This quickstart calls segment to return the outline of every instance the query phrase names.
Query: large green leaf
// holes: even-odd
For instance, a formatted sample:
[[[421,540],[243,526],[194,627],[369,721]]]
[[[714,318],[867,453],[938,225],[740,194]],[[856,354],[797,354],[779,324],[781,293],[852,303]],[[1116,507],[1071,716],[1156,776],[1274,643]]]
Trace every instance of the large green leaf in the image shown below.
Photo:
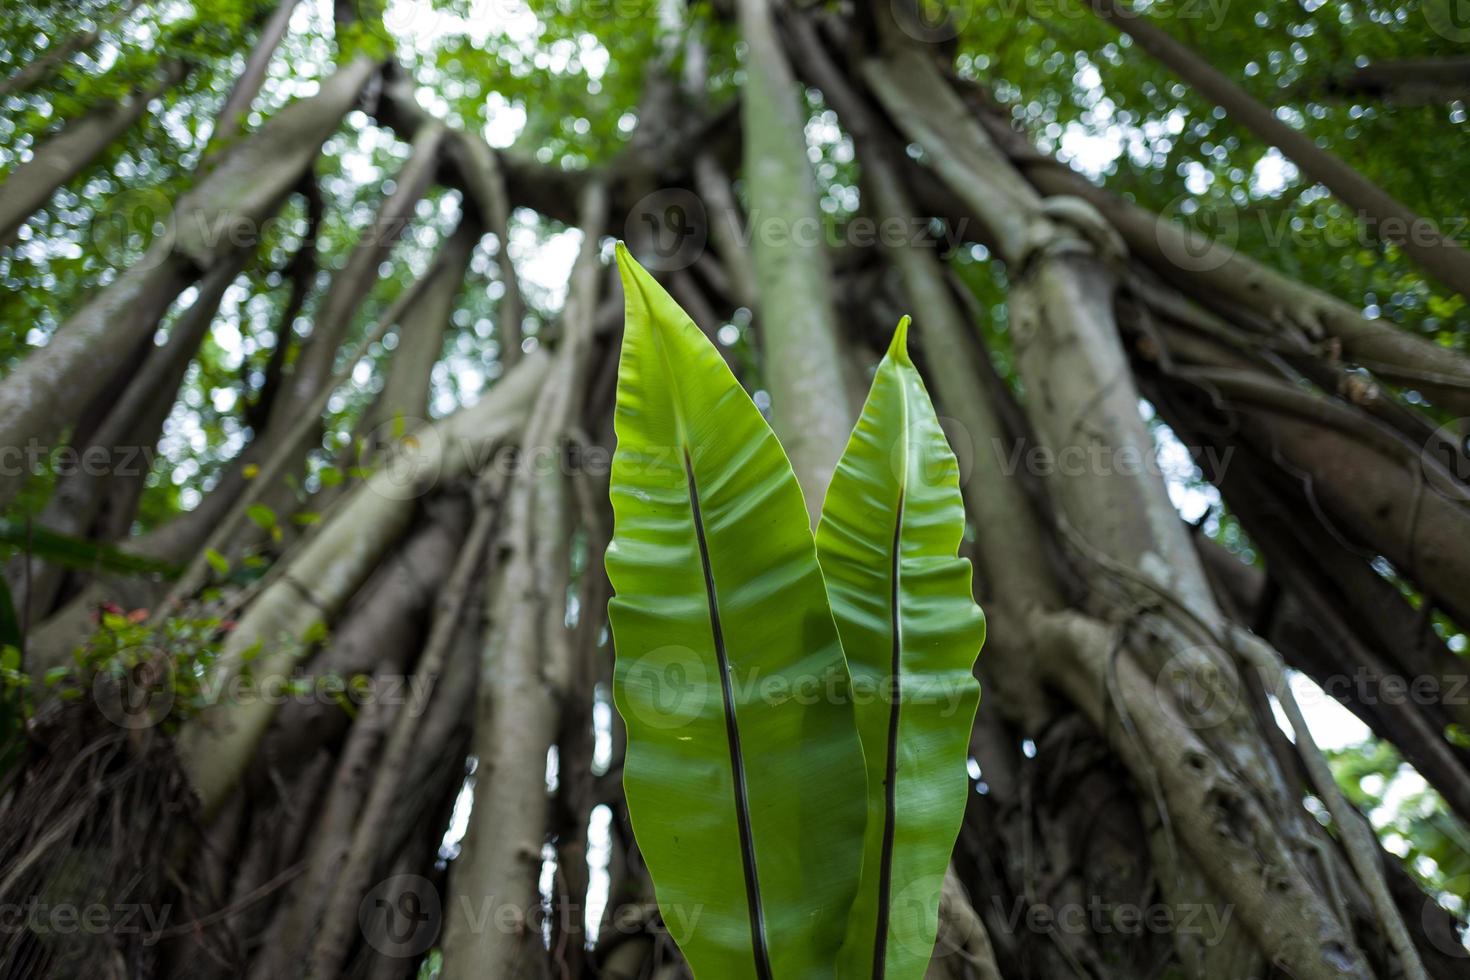
[[[670,297],[619,245],[618,255],[627,309],[614,418],[618,443],[610,482],[616,529],[605,562],[614,591],[610,617],[617,655],[613,694],[629,735],[623,781],[635,835],[649,867],[664,920],[700,980],[812,980],[833,976],[860,874],[865,810],[864,768],[837,631],[829,609],[801,491],[775,435],[710,343]]]
[[[853,909],[840,972],[844,977],[904,980],[923,977],[935,944],[940,887],[965,807],[967,746],[980,691],[971,671],[985,633],[983,615],[972,599],[970,562],[955,556],[965,527],[957,464],[905,345],[908,319],[904,317],[876,374],[867,402],[828,490],[817,532],[818,553],[851,674],[859,729],[868,766],[868,815],[862,886]]]
[[[38,558],[72,569],[133,575],[156,575],[170,578],[177,577],[180,570],[170,563],[131,553],[105,543],[52,531],[41,526],[18,521],[0,519],[0,544],[13,545]]]

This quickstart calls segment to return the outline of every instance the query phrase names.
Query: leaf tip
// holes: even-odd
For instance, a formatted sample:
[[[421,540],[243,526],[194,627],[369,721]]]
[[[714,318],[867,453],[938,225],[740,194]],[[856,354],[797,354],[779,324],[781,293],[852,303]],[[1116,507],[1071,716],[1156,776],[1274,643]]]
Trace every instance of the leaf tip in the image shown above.
[[[900,363],[908,365],[912,363],[909,355],[907,343],[908,331],[911,321],[909,315],[903,315],[900,320],[893,335],[888,353],[889,357]]]
[[[615,249],[615,256],[625,295],[625,301],[629,310],[646,308],[652,305],[644,290],[651,277],[632,255],[623,240],[618,240]]]

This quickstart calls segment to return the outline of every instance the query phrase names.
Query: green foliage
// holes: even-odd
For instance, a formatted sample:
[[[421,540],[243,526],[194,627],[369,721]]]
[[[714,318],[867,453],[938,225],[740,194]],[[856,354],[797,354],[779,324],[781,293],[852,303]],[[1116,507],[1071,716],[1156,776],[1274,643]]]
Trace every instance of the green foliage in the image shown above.
[[[0,692],[6,702],[18,705],[21,719],[30,719],[41,700],[54,697],[64,702],[92,699],[104,716],[120,726],[134,728],[159,726],[170,734],[207,702],[204,684],[208,669],[219,653],[219,637],[234,625],[215,617],[170,617],[152,622],[146,610],[125,611],[111,604],[97,610],[95,631],[73,651],[71,662],[49,668],[38,676],[24,669],[17,658],[9,658],[0,670]]]
[[[1386,850],[1402,859],[1406,871],[1445,907],[1462,918],[1470,911],[1470,835],[1459,821],[1450,816],[1442,798],[1408,767],[1389,744],[1376,739],[1327,753],[1339,786],[1355,806],[1368,815]]]
[[[998,0],[949,6],[958,32],[956,70],[986,83],[1044,152],[1058,152],[1120,194],[1236,246],[1272,266],[1443,343],[1465,349],[1465,325],[1470,318],[1462,299],[1431,282],[1397,248],[1383,245],[1355,214],[1093,13],[1084,0]],[[1467,118],[1463,102],[1390,106],[1380,98],[1333,94],[1331,83],[1360,65],[1398,59],[1461,56],[1464,40],[1444,21],[1453,5],[1437,0],[1406,4],[1336,4],[1167,0],[1137,5],[1155,23],[1296,126],[1461,242],[1467,237],[1461,207],[1463,180],[1453,148],[1463,142]]]
[[[233,82],[238,51],[247,44],[262,13],[274,5],[263,0],[213,0],[208,4],[141,5],[132,15],[104,29],[97,43],[75,54],[29,90],[0,97],[0,181],[38,144],[71,120],[138,87],[151,92],[160,86],[159,68],[165,60],[182,59],[190,68],[181,81],[160,92],[151,110],[23,227],[14,246],[0,252],[0,373],[43,341],[91,290],[107,282],[135,256],[99,242],[97,227],[139,195],[169,203],[186,190],[206,145],[215,110]],[[0,75],[9,76],[37,55],[37,51],[110,21],[116,9],[104,4],[26,4],[9,4],[0,23]]]
[[[153,616],[145,609],[125,610],[109,602],[95,611],[95,629],[74,649],[68,662],[38,672],[24,664],[14,638],[6,639],[0,620],[0,723],[0,779],[22,745],[25,724],[47,700],[87,703],[113,724],[129,729],[155,728],[171,736],[203,709],[219,702],[222,691],[212,686],[221,676],[212,670],[220,655],[223,642],[236,625],[233,620],[187,611],[180,616]],[[351,717],[374,695],[371,676],[345,677],[332,673],[291,677],[272,687],[256,676],[253,665],[264,649],[259,643],[241,653],[242,668],[231,689],[240,696],[285,699],[318,699],[338,706]],[[281,637],[280,644],[300,657],[329,640],[328,626],[319,620],[298,637]]]
[[[814,539],[800,489],[777,439],[709,341],[659,285],[618,245],[627,308],[615,419],[618,442],[610,485],[616,525],[605,563],[616,595],[608,607],[617,653],[613,695],[629,732],[623,782],[635,834],[650,869],[663,918],[700,978],[922,977],[932,951],[943,875],[964,808],[966,745],[979,691],[970,671],[983,637],[983,620],[970,597],[968,563],[954,557],[964,525],[956,463],[905,349],[901,326],[827,497],[820,530]],[[886,971],[874,972],[873,959],[886,946]]]

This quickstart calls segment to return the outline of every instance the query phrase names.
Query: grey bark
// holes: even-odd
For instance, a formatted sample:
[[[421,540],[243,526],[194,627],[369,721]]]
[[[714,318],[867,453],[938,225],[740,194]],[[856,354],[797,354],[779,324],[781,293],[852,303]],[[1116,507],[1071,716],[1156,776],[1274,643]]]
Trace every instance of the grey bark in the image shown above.
[[[100,473],[79,469],[61,477],[39,520],[43,526],[61,533],[110,541],[124,537],[133,518],[160,430],[176,399],[179,386],[199,346],[208,331],[223,294],[244,266],[244,257],[206,277],[192,306],[178,317],[164,346],[151,349],[141,369],[129,378],[122,395],[111,406],[102,424],[77,449],[82,458],[99,449],[106,464]],[[39,622],[52,608],[65,570],[36,558],[18,558],[7,571],[13,595],[30,606],[30,622]],[[31,565],[28,575],[21,575],[18,564],[26,560]]]
[[[1320,356],[1331,355],[1328,343],[1339,345],[1342,357],[1394,383],[1420,391],[1450,412],[1470,412],[1470,358],[1384,320],[1366,318],[1361,310],[1332,295],[1286,275],[1234,249],[1232,241],[1216,239],[1162,217],[1106,191],[1055,159],[1041,154],[987,106],[977,109],[980,123],[1032,185],[1045,195],[1077,197],[1090,203],[1125,241],[1130,253],[1144,260],[1162,277],[1209,308],[1223,306],[1251,311],[1266,340],[1318,344]]]
[[[288,560],[284,576],[255,599],[227,640],[215,669],[226,696],[207,707],[180,732],[178,748],[182,764],[206,814],[213,814],[244,772],[274,712],[274,706],[259,698],[229,698],[227,683],[243,669],[243,655],[259,640],[266,648],[251,664],[254,677],[265,684],[290,674],[300,653],[297,640],[315,623],[335,618],[391,545],[400,537],[413,511],[413,499],[435,482],[451,479],[482,463],[500,441],[520,428],[547,367],[543,358],[528,358],[473,407],[421,431],[422,455],[410,461],[407,474],[387,466],[353,489],[332,521]]]
[[[358,795],[362,801],[350,838],[350,848],[338,858],[345,861],[324,902],[320,924],[311,946],[306,975],[310,978],[331,978],[340,975],[358,927],[358,909],[371,885],[371,877],[387,835],[394,806],[400,795],[400,778],[410,764],[423,722],[421,714],[428,704],[400,708],[386,730],[383,750],[367,786]],[[465,607],[495,521],[490,481],[484,480],[478,512],[436,606],[433,624],[414,674],[412,688],[418,697],[431,697],[445,669]]]
[[[276,416],[296,420],[306,406],[315,400],[335,366],[340,347],[347,338],[355,314],[378,278],[378,269],[414,217],[415,208],[426,191],[438,166],[443,133],[442,127],[430,125],[415,135],[410,157],[398,173],[392,194],[384,201],[371,224],[364,231],[343,268],[335,273],[317,312],[312,329],[272,415],[272,425]]]
[[[496,260],[503,292],[498,304],[497,325],[501,362],[507,367],[513,366],[521,358],[523,337],[522,323],[525,313],[525,306],[513,260],[510,255],[509,228],[511,207],[502,162],[498,154],[482,140],[462,134],[454,134],[448,151],[471,190],[470,198],[479,205],[479,217],[482,227],[494,235],[497,242]]]
[[[580,402],[591,346],[599,276],[598,238],[606,219],[607,199],[600,185],[592,184],[582,201],[584,244],[573,271],[562,342],[521,444],[521,462],[511,485],[505,514],[504,573],[490,599],[472,750],[478,762],[474,805],[463,853],[452,874],[444,944],[444,973],[451,980],[487,974],[508,979],[539,976],[542,958],[526,953],[541,940],[523,913],[539,904],[536,887],[551,809],[544,777],[547,755],[558,733],[573,644],[565,623],[569,565],[569,491],[558,461],[572,426],[580,421]],[[508,912],[514,925],[503,929]]]
[[[230,145],[239,133],[264,82],[271,60],[287,32],[298,0],[279,0],[278,5],[264,25],[248,58],[243,72],[238,76],[217,117],[217,124],[210,138],[217,150]]]
[[[468,510],[457,497],[426,502],[428,521],[382,562],[343,613],[343,621],[320,651],[303,666],[313,674],[346,677],[369,674],[382,663],[401,673],[408,670],[421,643],[429,612],[451,569],[456,553],[470,524]],[[285,704],[274,716],[245,786],[253,786],[267,782],[266,766],[289,775],[317,752],[337,745],[351,721],[337,705],[314,702]]]
[[[1046,614],[1034,609],[1015,624],[1013,603],[995,607],[1028,642],[1046,647],[1061,643],[1087,655],[1060,666],[1068,695],[1104,731],[1110,709],[1129,715],[1128,733],[1113,742],[1141,785],[1157,787],[1172,826],[1188,843],[1193,865],[1206,876],[1198,885],[1235,904],[1263,955],[1305,977],[1367,976],[1367,964],[1314,879],[1288,850],[1273,858],[1268,848],[1281,848],[1277,820],[1303,825],[1283,800],[1286,787],[1241,705],[1187,736],[1202,754],[1157,762],[1147,754],[1182,745],[1180,727],[1156,710],[1173,697],[1165,683],[1171,663],[1200,676],[1231,676],[1238,668],[1222,638],[1200,650],[1187,635],[1221,637],[1222,622],[1206,579],[1159,480],[1137,468],[1095,466],[1048,480],[1063,522],[1058,529],[1075,549],[1099,602],[1117,589],[1117,575],[1128,584],[1114,601],[1141,602],[1143,594],[1163,600],[1171,611],[1154,627],[1151,641],[1111,637],[1108,628],[1072,613]],[[1043,203],[976,125],[923,57],[900,48],[886,62],[868,62],[865,74],[896,124],[925,147],[926,156],[991,234],[1012,278],[1012,321],[1029,414],[1043,443],[1055,448],[1091,445],[1146,454],[1153,448],[1138,412],[1138,396],[1112,315],[1113,267],[1123,258],[1115,236],[1092,210],[1069,201]],[[1240,855],[1225,861],[1216,827],[1180,827],[1198,819],[1202,802],[1223,791],[1222,806],[1245,808],[1245,825],[1262,859],[1255,872],[1284,873],[1290,908],[1241,875]],[[989,647],[993,674],[1021,670],[1013,640]],[[1250,774],[1238,787],[1225,788],[1214,773],[1239,770]],[[1297,924],[1286,934],[1279,927],[1289,913]],[[992,638],[1003,629],[992,616]]]
[[[319,386],[305,403],[294,407],[298,414],[285,425],[280,438],[271,437],[268,452],[262,456],[259,470],[211,533],[201,553],[195,556],[170,592],[170,599],[180,601],[193,595],[206,582],[210,553],[224,554],[246,521],[250,508],[266,499],[282,485],[283,478],[302,453],[312,434],[320,429],[320,416],[334,390],[349,378],[354,367],[387,333],[429,284],[447,272],[444,265],[437,263],[427,275],[402,292],[383,313],[374,327],[349,355],[342,366]]]
[[[477,219],[466,212],[458,228],[442,247],[432,280],[404,313],[398,332],[398,343],[388,361],[384,386],[367,417],[368,430],[391,423],[400,416],[409,430],[428,417],[432,369],[443,353],[444,337],[449,328],[457,299],[464,287],[471,256],[481,237],[482,229]]]
[[[774,427],[790,457],[815,525],[825,491],[856,416],[845,399],[823,222],[807,153],[797,84],[777,36],[769,0],[737,0],[740,33],[748,48],[747,82],[742,103],[746,183],[750,193],[750,224],[764,343],[764,374],[771,393]]]

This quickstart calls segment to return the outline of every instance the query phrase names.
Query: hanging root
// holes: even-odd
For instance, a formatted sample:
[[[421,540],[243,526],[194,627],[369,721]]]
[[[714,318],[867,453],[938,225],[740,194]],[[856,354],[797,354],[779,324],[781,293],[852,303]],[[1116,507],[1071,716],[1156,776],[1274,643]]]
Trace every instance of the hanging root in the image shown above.
[[[50,710],[30,724],[25,756],[0,805],[0,980],[54,977],[118,978],[154,975],[158,943],[172,921],[178,895],[170,868],[186,841],[197,832],[194,801],[167,736],[155,728],[128,728],[110,721],[105,699],[84,698]]]

